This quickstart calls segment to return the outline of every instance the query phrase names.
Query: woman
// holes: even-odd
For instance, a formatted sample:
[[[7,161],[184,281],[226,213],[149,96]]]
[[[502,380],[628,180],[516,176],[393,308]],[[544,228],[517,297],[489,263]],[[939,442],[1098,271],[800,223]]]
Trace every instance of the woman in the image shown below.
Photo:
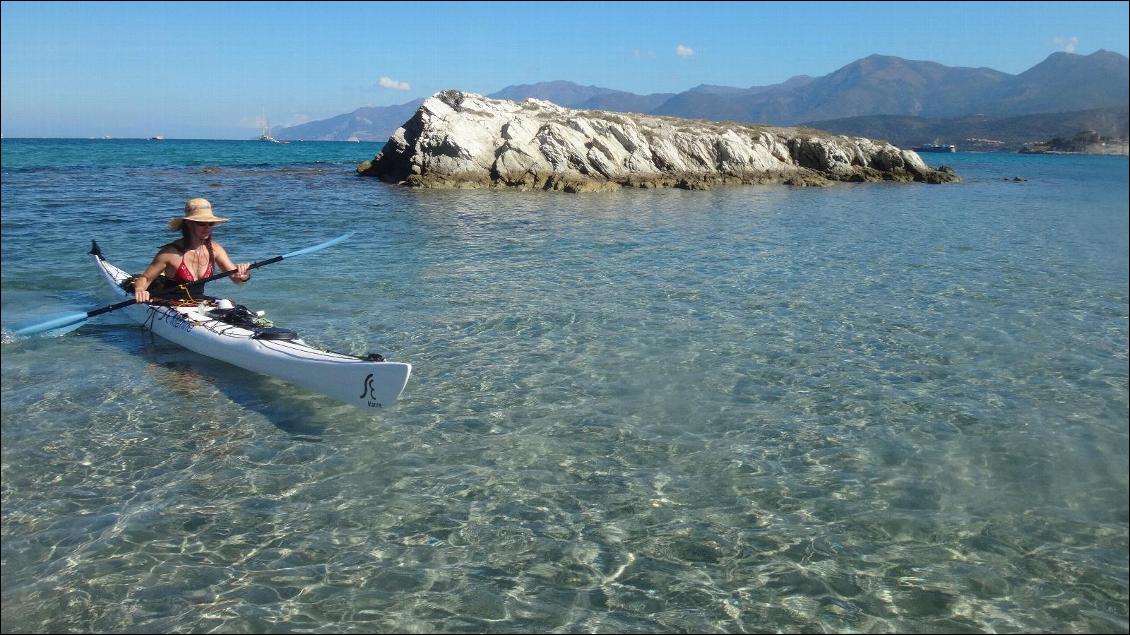
[[[145,303],[151,299],[150,286],[154,285],[154,295],[164,295],[183,288],[187,293],[198,296],[203,293],[203,283],[196,282],[214,275],[217,266],[223,271],[235,271],[230,277],[235,283],[244,283],[250,279],[249,263],[234,264],[223,247],[212,239],[213,226],[228,220],[214,215],[209,201],[203,198],[194,198],[186,202],[184,217],[172,219],[168,224],[171,231],[182,231],[182,238],[162,247],[146,270],[132,281],[135,298],[138,303]]]

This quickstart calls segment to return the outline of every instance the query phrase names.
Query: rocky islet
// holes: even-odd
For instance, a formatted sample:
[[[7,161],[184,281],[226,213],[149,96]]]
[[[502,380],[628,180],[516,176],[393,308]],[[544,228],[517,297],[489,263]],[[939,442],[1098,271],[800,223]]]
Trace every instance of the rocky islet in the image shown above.
[[[574,110],[533,98],[522,102],[492,99],[460,91],[443,91],[431,97],[390,137],[379,155],[357,167],[359,174],[402,185],[433,188],[514,188],[524,190],[602,191],[623,188],[677,187],[687,189],[707,189],[717,185],[779,183],[818,187],[836,182],[886,181],[942,183],[960,180],[950,168],[930,169],[916,153],[881,141],[832,134],[813,129],[705,121],[603,111]]]

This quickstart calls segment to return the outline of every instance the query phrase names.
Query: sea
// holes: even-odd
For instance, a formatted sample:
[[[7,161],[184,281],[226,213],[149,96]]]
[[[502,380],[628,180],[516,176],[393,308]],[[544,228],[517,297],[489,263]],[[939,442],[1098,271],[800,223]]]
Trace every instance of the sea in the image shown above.
[[[355,175],[355,166],[380,151],[378,143],[6,139],[2,140],[2,631],[7,632],[405,632],[409,633],[1122,632],[1128,631],[1128,172],[1127,157],[955,153],[922,157],[954,168],[963,182],[944,185],[876,183],[803,188],[776,185],[589,193],[414,190]],[[94,239],[110,261],[136,273],[174,236],[164,225],[199,195],[229,220],[214,233],[238,263],[272,258],[353,231],[353,237],[328,249],[259,268],[248,285],[211,282],[208,293],[232,298],[324,349],[411,363],[413,375],[397,404],[368,412],[182,349],[109,312],[60,337],[16,337],[14,329],[60,312],[92,310],[113,301],[87,253]]]

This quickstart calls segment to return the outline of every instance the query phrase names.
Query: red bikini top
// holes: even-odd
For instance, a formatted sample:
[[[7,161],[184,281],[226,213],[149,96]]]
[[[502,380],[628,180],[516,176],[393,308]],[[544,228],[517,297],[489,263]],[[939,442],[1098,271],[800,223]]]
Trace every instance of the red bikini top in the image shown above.
[[[187,266],[185,262],[185,256],[187,252],[182,253],[182,261],[176,272],[175,279],[180,282],[194,282],[196,279],[191,271]],[[214,258],[211,246],[208,244],[207,246],[209,254],[209,263],[207,268],[203,273],[204,278],[213,276],[213,268]]]

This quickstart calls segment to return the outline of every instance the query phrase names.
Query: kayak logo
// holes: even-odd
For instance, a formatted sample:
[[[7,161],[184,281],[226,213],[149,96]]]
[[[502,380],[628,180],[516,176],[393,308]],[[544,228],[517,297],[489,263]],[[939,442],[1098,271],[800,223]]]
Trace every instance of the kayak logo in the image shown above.
[[[359,398],[367,399],[367,406],[379,408],[383,406],[378,400],[377,402],[374,392],[375,388],[373,378],[374,377],[373,373],[369,373],[366,377],[363,383],[363,391]]]
[[[173,308],[169,308],[159,311],[157,307],[149,305],[150,319],[154,321],[158,319],[167,324],[173,328],[188,332],[192,331],[195,327],[195,325]]]

